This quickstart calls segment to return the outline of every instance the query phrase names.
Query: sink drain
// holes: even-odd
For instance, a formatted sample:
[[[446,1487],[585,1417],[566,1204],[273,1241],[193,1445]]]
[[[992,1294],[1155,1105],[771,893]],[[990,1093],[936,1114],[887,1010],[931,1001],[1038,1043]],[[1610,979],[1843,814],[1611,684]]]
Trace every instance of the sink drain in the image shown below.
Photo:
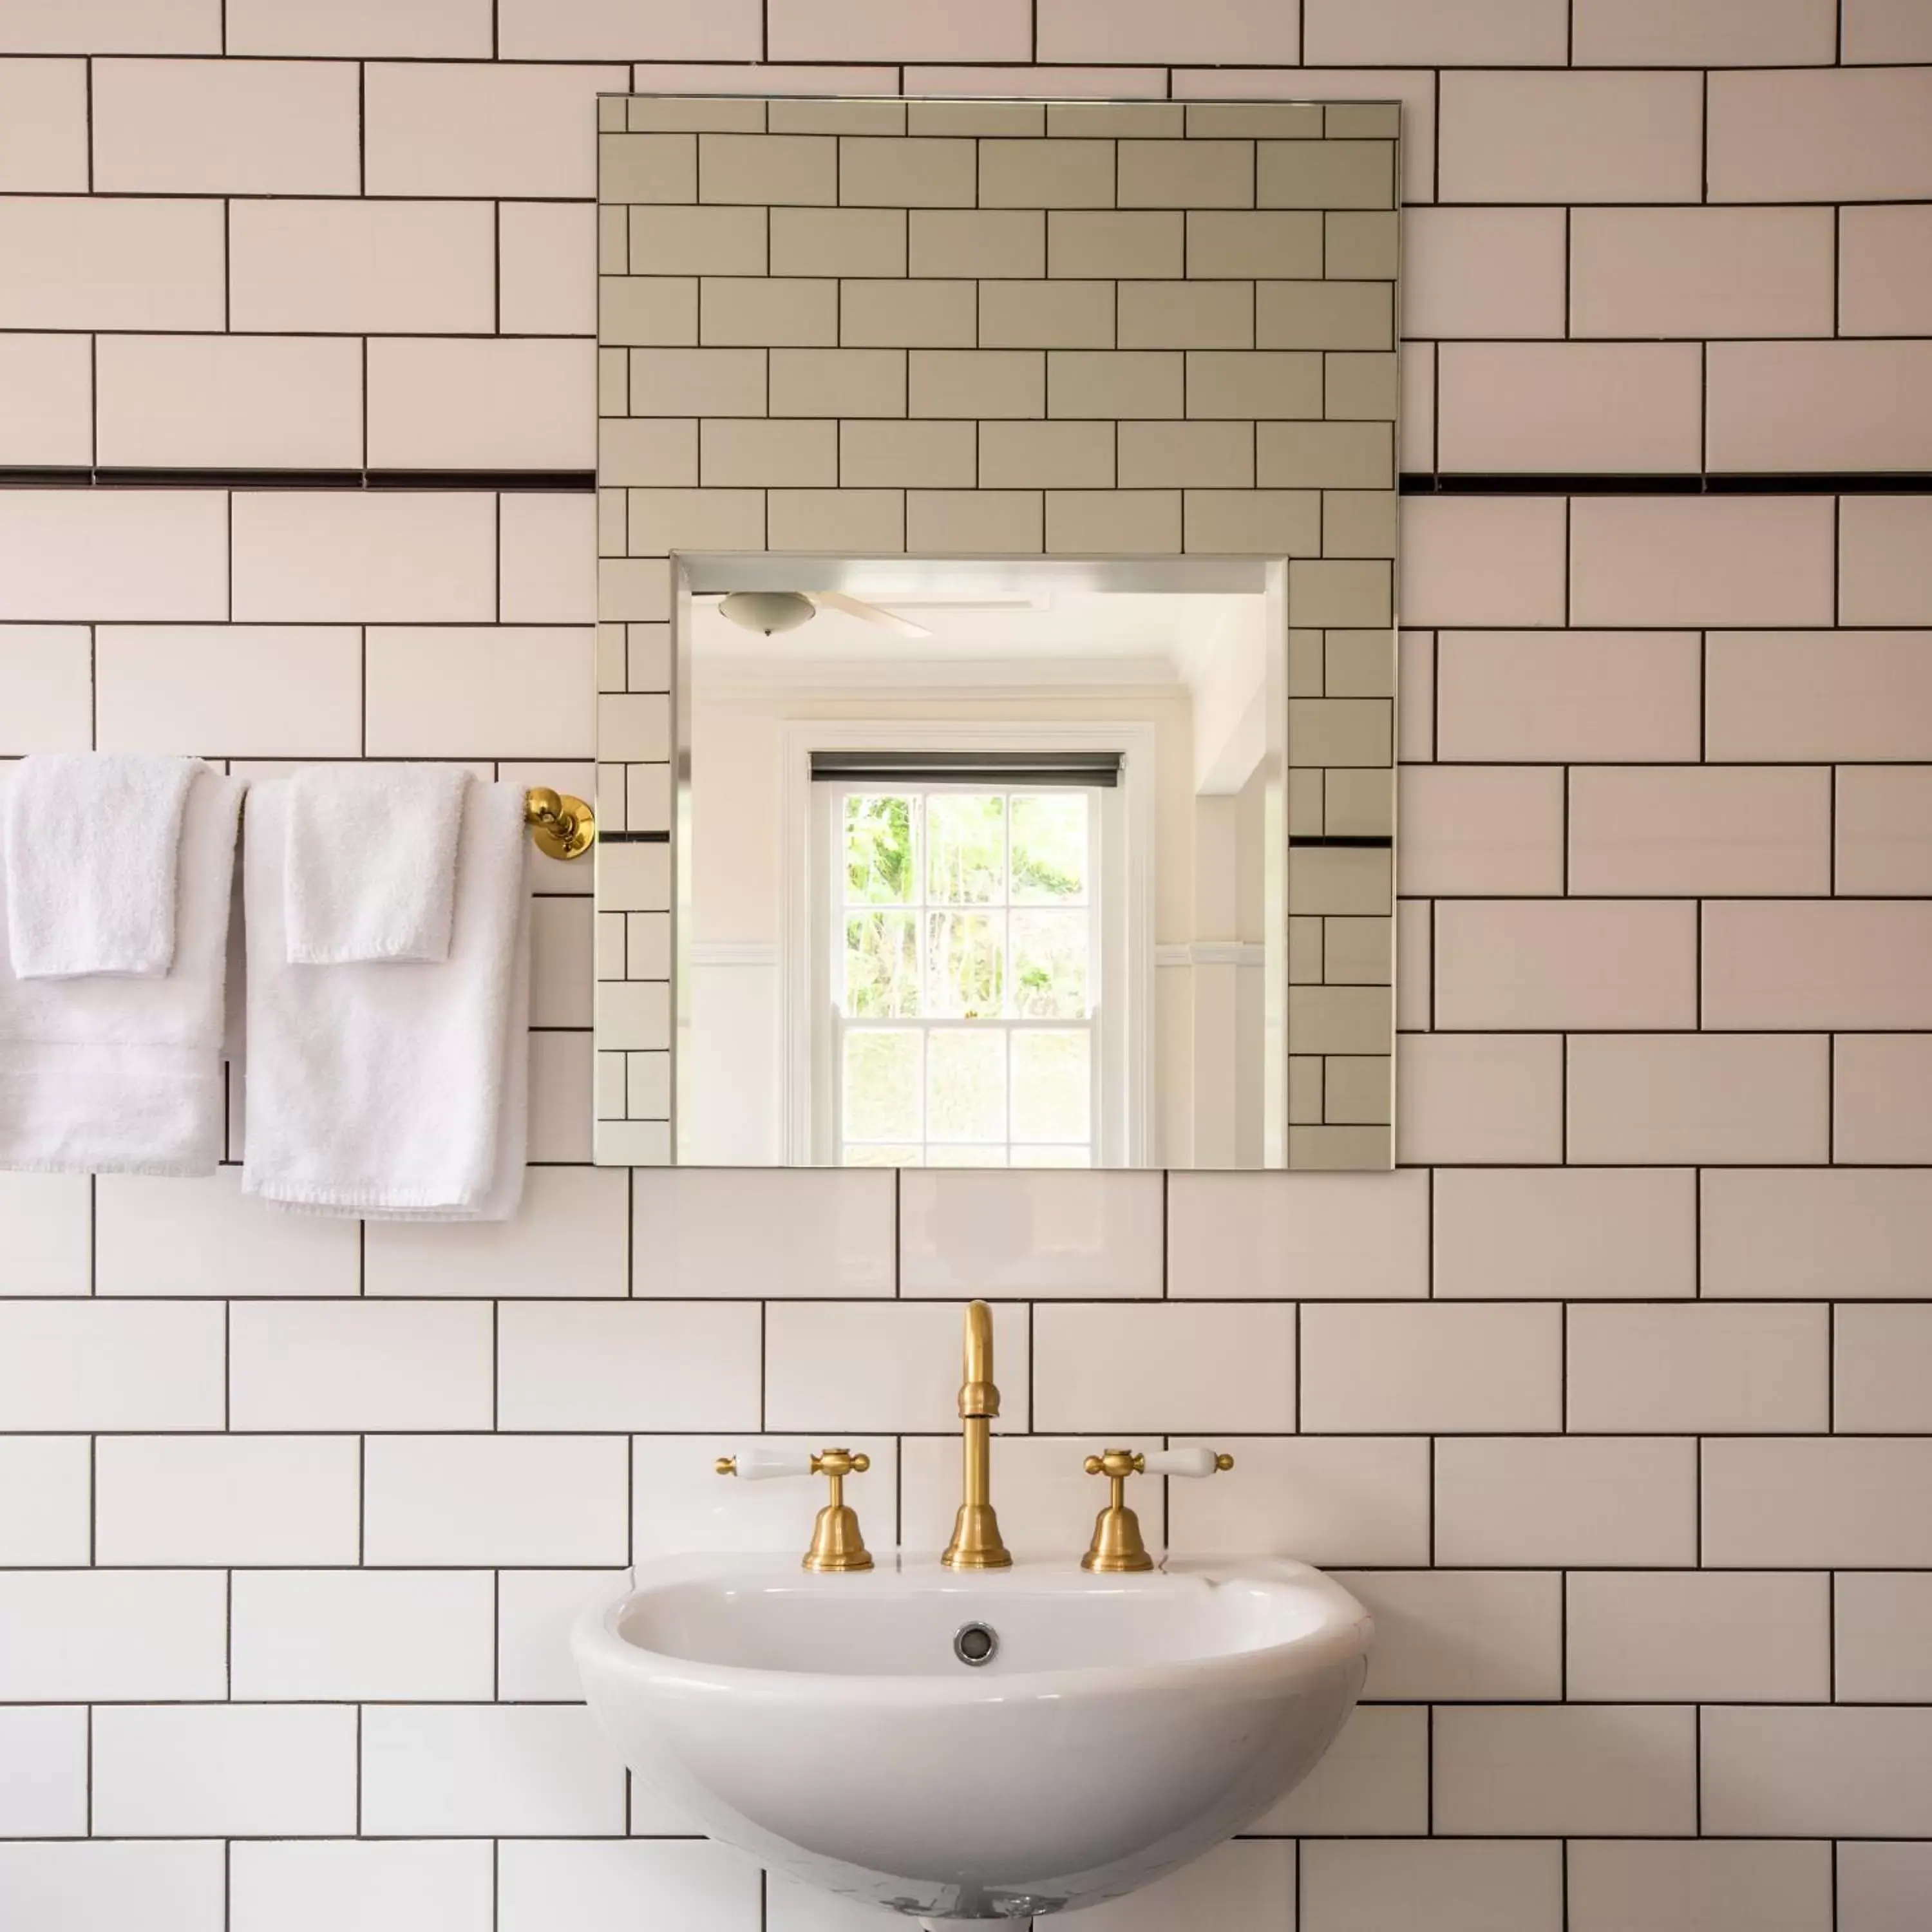
[[[971,1667],[980,1667],[991,1661],[998,1652],[999,1641],[996,1631],[982,1622],[972,1622],[962,1626],[956,1633],[952,1642],[955,1654],[962,1662]]]

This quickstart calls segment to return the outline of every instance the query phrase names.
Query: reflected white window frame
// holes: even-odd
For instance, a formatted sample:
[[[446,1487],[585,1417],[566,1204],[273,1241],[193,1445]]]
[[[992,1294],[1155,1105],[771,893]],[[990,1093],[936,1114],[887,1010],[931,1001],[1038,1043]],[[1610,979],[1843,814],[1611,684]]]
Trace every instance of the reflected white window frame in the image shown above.
[[[814,752],[922,752],[999,755],[1014,752],[1100,752],[1119,756],[1119,781],[1108,797],[1113,837],[1102,821],[1104,915],[1113,928],[1103,939],[1103,974],[1119,983],[1119,998],[1105,993],[1100,1046],[1108,1098],[1095,1136],[1098,1166],[1148,1164],[1156,1148],[1154,876],[1155,727],[1136,721],[1005,721],[930,722],[874,719],[792,721],[782,726],[781,869],[784,886],[780,956],[784,992],[780,1057],[785,1163],[818,1166],[837,1160],[828,1094],[824,960],[830,957],[830,819],[814,796],[833,789],[812,780]]]

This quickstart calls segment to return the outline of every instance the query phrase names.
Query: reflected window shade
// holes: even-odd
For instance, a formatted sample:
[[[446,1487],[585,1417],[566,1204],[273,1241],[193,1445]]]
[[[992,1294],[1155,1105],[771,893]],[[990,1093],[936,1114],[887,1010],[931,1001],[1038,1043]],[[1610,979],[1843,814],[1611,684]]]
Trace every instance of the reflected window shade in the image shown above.
[[[886,786],[910,784],[964,784],[1005,790],[1033,785],[1067,785],[1109,788],[1119,785],[1122,754],[1117,752],[967,752],[817,750],[811,753],[812,782]]]

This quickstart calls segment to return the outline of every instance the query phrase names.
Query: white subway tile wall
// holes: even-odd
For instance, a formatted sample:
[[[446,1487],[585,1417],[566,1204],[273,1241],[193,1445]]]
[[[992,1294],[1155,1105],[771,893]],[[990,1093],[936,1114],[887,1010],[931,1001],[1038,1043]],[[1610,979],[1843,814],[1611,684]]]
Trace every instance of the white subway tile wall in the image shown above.
[[[874,1542],[943,1534],[958,1300],[998,1298],[1010,1520],[1024,1546],[1071,1561],[1091,1507],[1078,1459],[1104,1430],[1236,1454],[1213,1482],[1177,1485],[1149,1524],[1178,1552],[1292,1552],[1339,1570],[1382,1634],[1361,1710],[1301,1791],[1163,1893],[1108,1909],[1120,1932],[1185,1918],[1217,1932],[1918,1932],[1932,1922],[1932,27],[1921,0],[14,0],[0,9],[0,751],[166,746],[262,772],[292,760],[398,755],[460,759],[485,775],[590,790],[594,754],[592,506],[500,478],[409,491],[252,486],[248,471],[569,470],[588,466],[598,254],[592,199],[600,90],[1244,98],[1402,102],[1406,468],[1798,473],[1764,496],[1411,496],[1403,506],[1400,1172],[1391,1176],[632,1175],[589,1166],[590,883],[540,866],[537,1165],[520,1216],[500,1229],[339,1225],[274,1217],[208,1183],[0,1175],[0,1921],[26,1932],[840,1932],[872,1924],[694,1839],[634,1792],[577,1706],[562,1633],[571,1609],[635,1553],[803,1542],[816,1499],[716,1484],[711,1459],[765,1432],[849,1437],[875,1459],[854,1490]],[[695,280],[730,275],[729,222],[605,238],[664,264],[667,301],[628,317],[636,345],[595,374],[641,417],[667,399],[707,424],[704,480],[772,488],[800,532],[820,480],[925,500],[897,542],[958,531],[975,479],[947,419],[968,410],[1013,426],[988,441],[1018,492],[982,535],[993,548],[1096,542],[1085,428],[1126,386],[1150,426],[1120,448],[1155,490],[1246,488],[1218,389],[1247,336],[1213,304],[1124,306],[1112,338],[1083,284],[1239,263],[1238,225],[1081,206],[1101,195],[1065,136],[1050,181],[1031,158],[978,186],[969,144],[934,145],[917,180],[839,176],[804,123],[768,272],[797,279],[776,316]],[[638,442],[633,548],[694,510],[696,434]],[[636,872],[602,944],[650,958],[664,882]],[[1114,356],[1137,329],[1191,332],[1185,394]],[[92,465],[229,472],[193,488],[55,488]],[[662,636],[644,625],[597,682],[659,689]],[[827,301],[829,278],[929,278],[930,299]],[[766,192],[717,126],[706,200]],[[1834,494],[1840,472],[1892,471],[1897,495]],[[944,292],[983,278],[979,335]]]

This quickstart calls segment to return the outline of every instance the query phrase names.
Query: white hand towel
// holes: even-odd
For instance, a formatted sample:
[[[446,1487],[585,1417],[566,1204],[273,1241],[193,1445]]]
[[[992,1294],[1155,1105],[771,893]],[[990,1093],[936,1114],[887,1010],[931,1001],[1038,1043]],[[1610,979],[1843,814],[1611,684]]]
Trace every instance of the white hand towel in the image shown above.
[[[441,962],[448,957],[460,826],[470,774],[460,765],[348,764],[306,768],[290,778],[286,803],[286,908],[289,960],[298,963],[334,964],[384,960]]]
[[[520,1196],[526,1132],[530,938],[521,788],[478,783],[467,788],[462,814],[449,956],[443,964],[384,962],[313,966],[290,963],[284,917],[289,782],[275,780],[253,788],[243,868],[247,926],[248,1033],[244,1190],[290,1208],[387,1219],[507,1220]]]
[[[243,784],[203,767],[194,776],[182,817],[172,970],[160,980],[104,975],[69,980],[20,979],[7,964],[11,947],[0,947],[0,1168],[196,1175],[212,1173],[221,1157],[225,1109],[221,1060],[236,832]],[[0,894],[0,920],[11,940],[10,895]],[[10,793],[18,778],[0,780]]]
[[[139,753],[62,753],[30,755],[19,763],[6,803],[4,835],[9,954],[14,976],[22,980],[111,974],[158,978],[169,973],[176,950],[178,862],[186,799],[192,779],[211,768],[189,758]]]

